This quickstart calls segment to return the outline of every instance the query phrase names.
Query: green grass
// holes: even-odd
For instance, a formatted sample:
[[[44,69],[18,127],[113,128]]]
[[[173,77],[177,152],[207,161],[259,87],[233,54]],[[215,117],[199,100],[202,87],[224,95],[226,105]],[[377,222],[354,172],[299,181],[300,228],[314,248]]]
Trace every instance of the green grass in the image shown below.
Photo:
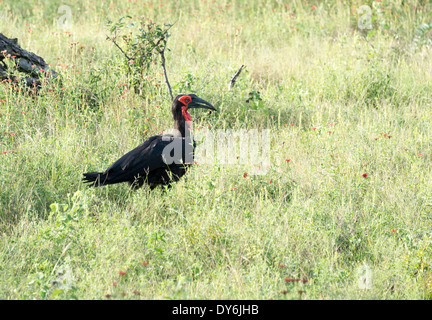
[[[432,141],[432,61],[430,29],[432,6],[425,1],[293,1],[286,5],[281,1],[151,1],[143,3],[124,1],[76,1],[72,6],[72,25],[67,31],[57,26],[58,4],[54,1],[4,1],[0,10],[0,29],[6,36],[18,38],[21,46],[44,57],[63,78],[62,86],[48,85],[35,97],[16,91],[6,83],[0,84],[0,299],[105,299],[106,295],[119,299],[432,299],[432,188],[431,175]],[[168,191],[141,189],[133,193],[126,184],[91,189],[81,183],[82,172],[101,170],[149,137],[173,126],[169,98],[159,62],[150,66],[148,83],[141,95],[125,84],[130,82],[119,51],[105,37],[110,34],[104,22],[128,15],[137,20],[142,16],[159,24],[177,22],[171,30],[166,54],[168,74],[175,93],[194,92],[216,106],[220,112],[207,115],[198,111],[192,114],[196,128],[208,125],[211,129],[271,129],[271,167],[266,175],[242,177],[246,169],[240,167],[198,165]],[[372,10],[372,30],[359,30],[357,8],[366,3]],[[232,90],[227,91],[228,81],[242,63],[247,66]],[[367,290],[359,284],[365,265],[371,270],[372,284]],[[260,92],[261,102],[246,102],[251,91]],[[306,283],[285,281],[291,278],[308,279]]]

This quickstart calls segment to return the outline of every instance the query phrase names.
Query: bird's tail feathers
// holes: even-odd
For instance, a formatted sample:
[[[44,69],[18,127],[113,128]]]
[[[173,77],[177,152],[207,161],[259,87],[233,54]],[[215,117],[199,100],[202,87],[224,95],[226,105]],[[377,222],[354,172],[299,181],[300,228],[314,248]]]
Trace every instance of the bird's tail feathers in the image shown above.
[[[86,173],[83,173],[84,177],[82,180],[86,183],[92,184],[90,186],[96,187],[105,185],[105,174],[101,172],[90,172]]]

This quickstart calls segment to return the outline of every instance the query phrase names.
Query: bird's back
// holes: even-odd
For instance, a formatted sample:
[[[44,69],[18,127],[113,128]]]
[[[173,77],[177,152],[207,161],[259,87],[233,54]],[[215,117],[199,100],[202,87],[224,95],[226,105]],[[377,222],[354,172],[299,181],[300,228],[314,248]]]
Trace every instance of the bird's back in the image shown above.
[[[194,143],[191,139],[172,136],[174,135],[157,135],[149,138],[143,143],[124,155],[112,164],[104,173],[92,172],[84,174],[84,181],[92,183],[96,186],[100,186],[124,182],[128,182],[135,187],[140,187],[146,182],[153,188],[160,184],[167,184],[172,181],[176,181],[185,174],[187,165],[193,161],[193,155]]]

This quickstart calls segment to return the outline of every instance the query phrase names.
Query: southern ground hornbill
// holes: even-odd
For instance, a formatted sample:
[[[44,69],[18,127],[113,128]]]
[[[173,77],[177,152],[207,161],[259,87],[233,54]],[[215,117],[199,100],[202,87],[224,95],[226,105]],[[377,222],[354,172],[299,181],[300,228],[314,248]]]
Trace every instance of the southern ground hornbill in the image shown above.
[[[187,110],[193,108],[204,108],[216,111],[216,109],[208,102],[200,98],[193,94],[182,95],[177,96],[174,100],[172,106],[175,133],[172,135],[160,135],[152,136],[143,143],[123,156],[115,162],[104,172],[92,172],[84,173],[84,181],[95,187],[125,182],[129,183],[133,189],[137,189],[145,183],[152,189],[159,185],[166,185],[179,180],[185,174],[188,167],[193,162],[193,149],[195,145],[189,133],[191,117]]]

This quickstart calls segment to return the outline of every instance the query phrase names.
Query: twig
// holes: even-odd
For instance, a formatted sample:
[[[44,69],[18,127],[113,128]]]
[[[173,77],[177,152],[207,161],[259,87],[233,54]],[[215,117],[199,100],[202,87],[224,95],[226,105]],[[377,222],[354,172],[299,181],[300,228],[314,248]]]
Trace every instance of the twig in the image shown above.
[[[127,59],[127,60],[131,61],[129,60],[134,60],[134,58],[133,57],[129,57],[123,50],[116,42],[114,38],[112,38],[108,37],[108,39],[112,41],[116,47],[120,50]]]
[[[168,88],[171,99],[172,102],[174,99],[172,92],[172,91],[168,78],[165,63],[165,56],[164,54],[167,42],[165,42],[165,44],[162,50],[159,51],[159,52],[161,56],[161,63],[163,70],[164,77]]]
[[[172,102],[174,99],[172,92],[171,86],[168,79],[165,63],[166,61],[164,53],[166,48],[167,42],[165,36],[170,28],[174,26],[174,25],[178,20],[175,21],[175,22],[166,29],[164,33],[164,37],[159,40],[155,47],[157,48],[157,47],[160,42],[160,41],[165,40],[165,42],[164,47],[160,50],[158,50],[159,53],[161,57],[161,63],[166,84],[168,88],[171,99]]]
[[[242,65],[231,79],[229,83],[228,90],[229,90],[234,87],[235,83],[237,79],[244,67],[244,65]]]

